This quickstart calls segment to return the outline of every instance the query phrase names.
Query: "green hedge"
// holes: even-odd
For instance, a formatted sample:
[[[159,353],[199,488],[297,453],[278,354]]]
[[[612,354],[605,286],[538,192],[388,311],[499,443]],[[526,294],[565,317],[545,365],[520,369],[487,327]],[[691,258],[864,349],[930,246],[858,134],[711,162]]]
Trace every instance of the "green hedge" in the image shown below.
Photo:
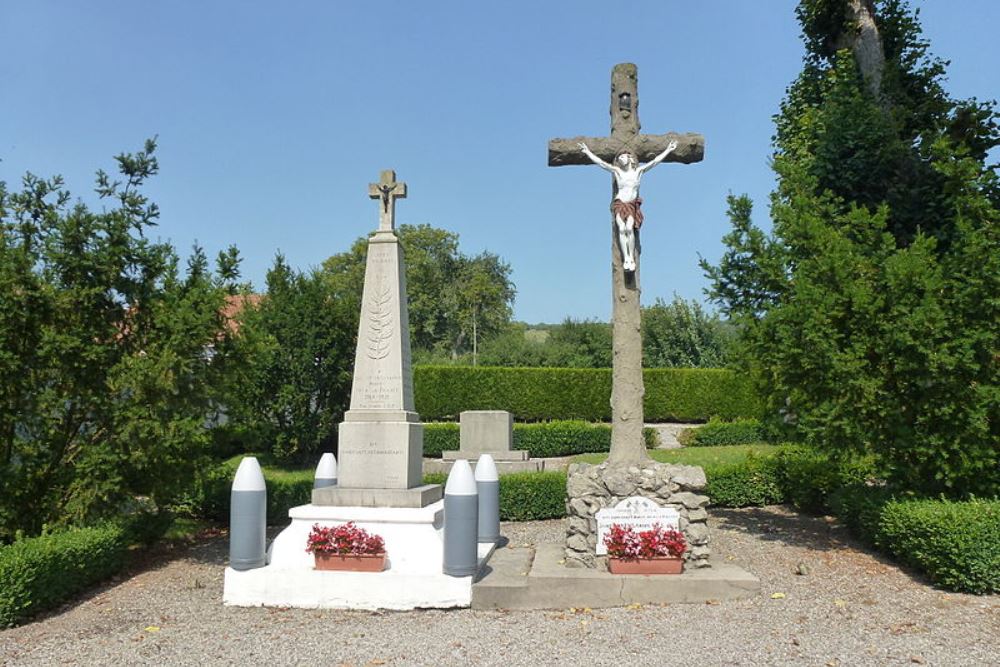
[[[878,526],[877,543],[899,560],[927,574],[931,581],[950,590],[981,594],[1000,592],[1000,500],[989,501],[979,500],[956,502],[941,500],[893,500],[884,505]]]
[[[118,524],[107,524],[96,527],[74,529],[20,540],[0,548],[0,627],[9,627],[41,611],[51,608],[73,595],[117,572],[123,566],[129,543],[129,530]]]
[[[500,519],[506,521],[526,521],[562,518],[566,516],[566,473],[561,471],[514,473],[500,476]],[[430,484],[444,484],[447,477],[443,472],[424,475],[424,482]]]
[[[454,420],[464,410],[508,410],[519,421],[565,420],[610,421],[611,369],[514,368],[441,366],[418,366],[413,369],[416,410],[427,420]],[[759,415],[761,403],[754,395],[746,378],[731,371],[720,369],[646,369],[644,373],[645,391],[644,411],[647,421],[704,421],[714,416],[728,420]]]
[[[566,474],[558,470],[538,473],[521,473],[502,475],[500,479],[500,512],[502,520],[523,521],[565,517],[565,500]],[[308,470],[300,471],[277,470],[263,466],[267,490],[267,524],[280,525],[287,523],[289,508],[310,503],[314,472]],[[220,465],[185,505],[187,513],[223,524],[229,524],[229,503],[232,480],[240,456]],[[447,476],[442,473],[424,475],[424,484],[444,484]]]
[[[766,441],[764,430],[759,420],[752,418],[737,419],[733,421],[724,421],[713,417],[706,425],[695,428],[689,428],[682,431],[678,439],[683,446],[717,446],[751,444]]]
[[[704,467],[708,484],[704,493],[710,497],[713,506],[737,508],[751,506],[760,506],[783,503],[786,495],[781,485],[780,469],[774,456],[760,457],[748,456],[745,461],[737,464]]]
[[[531,457],[537,458],[567,456],[595,452],[609,452],[611,439],[611,426],[606,424],[594,424],[578,420],[562,420],[528,424],[518,423],[513,426],[514,449],[528,450]],[[440,457],[443,451],[460,449],[460,425],[453,422],[436,422],[424,424],[424,457]],[[654,447],[657,443],[655,429],[648,428],[643,430],[646,447]]]
[[[841,488],[831,496],[831,503],[837,516],[861,539],[927,576],[933,583],[949,590],[979,594],[1000,593],[1000,500],[981,500],[957,501],[904,498],[894,498],[888,489],[857,484]]]

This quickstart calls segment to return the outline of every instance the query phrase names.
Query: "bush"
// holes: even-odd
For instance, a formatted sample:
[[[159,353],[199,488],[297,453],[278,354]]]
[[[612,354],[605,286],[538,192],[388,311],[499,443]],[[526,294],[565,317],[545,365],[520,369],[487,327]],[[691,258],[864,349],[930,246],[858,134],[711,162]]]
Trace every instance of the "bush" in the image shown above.
[[[856,484],[843,487],[831,495],[830,503],[837,516],[859,538],[923,573],[934,583],[950,590],[981,594],[1000,592],[1000,500],[949,501],[893,497],[892,490]]]
[[[699,427],[686,429],[682,431],[678,439],[683,446],[714,446],[751,444],[766,441],[764,431],[759,421],[753,418],[743,418],[728,422],[713,418],[706,424]]]
[[[884,549],[901,561],[925,573],[931,581],[950,590],[980,594],[1000,592],[1000,500],[987,501],[975,500],[960,502],[941,500],[892,500],[884,505],[878,526],[877,543]]]
[[[117,572],[123,565],[128,546],[127,531],[121,524],[110,523],[95,527],[72,529],[17,541],[0,549],[0,627],[9,627],[36,613],[53,607],[58,603]]]
[[[460,449],[460,427],[458,423],[450,422],[424,423],[423,446],[424,457],[441,457],[443,451],[456,450]]]
[[[523,521],[562,518],[566,516],[566,473],[561,471],[533,472],[515,473],[500,476],[500,519],[506,521]],[[444,472],[425,475],[423,482],[429,484],[445,484],[447,476]]]
[[[237,456],[222,463],[201,478],[180,505],[174,506],[174,511],[181,515],[199,517],[227,526],[230,519],[230,496],[234,475],[242,456]],[[288,521],[288,509],[311,502],[311,494],[314,482],[314,472],[310,470],[284,470],[262,465],[267,491],[267,525],[279,525]]]
[[[813,514],[823,514],[831,511],[830,495],[844,487],[862,486],[876,475],[874,460],[870,457],[855,457],[843,460],[837,460],[816,449],[800,446],[784,448],[778,455],[777,465],[780,472],[780,482],[785,500],[801,510]]]
[[[416,409],[424,418],[437,420],[454,419],[464,410],[508,410],[519,421],[565,420],[610,421],[611,369],[516,368],[440,366],[418,366],[413,369]],[[746,378],[731,371],[719,369],[645,369],[644,373],[646,393],[644,407],[646,420],[655,421],[704,421],[714,416],[726,419],[756,416],[759,411],[759,403],[752,393]]]
[[[566,488],[567,478],[564,471],[544,471],[535,473],[517,473],[500,476],[500,518],[509,521],[522,521],[561,518],[566,516]]]
[[[760,457],[750,454],[742,463],[704,467],[707,480],[706,493],[711,499],[712,506],[733,507],[760,506],[781,503],[785,501],[780,482],[780,472],[774,456]]]

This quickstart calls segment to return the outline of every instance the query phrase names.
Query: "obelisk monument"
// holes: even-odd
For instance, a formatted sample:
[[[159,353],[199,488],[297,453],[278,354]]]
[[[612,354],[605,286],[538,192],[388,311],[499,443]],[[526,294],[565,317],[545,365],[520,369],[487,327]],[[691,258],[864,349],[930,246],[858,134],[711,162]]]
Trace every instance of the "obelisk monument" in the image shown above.
[[[440,485],[422,485],[423,426],[414,408],[404,253],[395,232],[395,202],[406,195],[406,183],[396,181],[394,171],[382,171],[380,181],[369,185],[369,197],[378,200],[380,215],[379,227],[369,241],[350,405],[339,428],[339,486],[313,490],[313,504],[372,507],[423,507],[440,499],[442,494]]]

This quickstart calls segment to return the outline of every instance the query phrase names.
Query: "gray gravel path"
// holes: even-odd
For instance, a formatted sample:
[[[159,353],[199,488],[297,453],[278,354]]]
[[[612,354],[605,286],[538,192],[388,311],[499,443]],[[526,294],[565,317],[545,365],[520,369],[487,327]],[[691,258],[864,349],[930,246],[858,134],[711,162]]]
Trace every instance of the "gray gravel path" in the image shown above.
[[[749,569],[762,579],[762,594],[747,600],[720,604],[652,606],[619,609],[516,612],[463,610],[383,613],[224,607],[221,603],[222,570],[226,552],[225,537],[204,537],[189,545],[162,546],[120,579],[28,625],[0,632],[0,663],[7,665],[257,665],[505,665],[789,665],[1000,665],[1000,596],[977,597],[941,592],[858,546],[830,521],[800,516],[780,507],[742,510],[715,510],[711,521],[715,553]],[[561,521],[506,524],[504,532],[514,544],[556,540],[562,535]],[[811,572],[804,576],[793,573],[802,562]]]

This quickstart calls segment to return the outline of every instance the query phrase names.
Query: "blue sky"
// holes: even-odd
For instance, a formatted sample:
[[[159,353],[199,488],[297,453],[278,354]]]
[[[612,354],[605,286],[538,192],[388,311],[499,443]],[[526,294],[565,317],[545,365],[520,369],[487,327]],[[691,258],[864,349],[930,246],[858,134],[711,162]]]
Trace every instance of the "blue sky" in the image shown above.
[[[243,275],[258,287],[279,248],[296,268],[315,266],[377,227],[377,209],[366,190],[382,169],[393,168],[409,187],[409,198],[396,207],[399,223],[427,223],[459,233],[464,253],[495,252],[511,264],[518,293],[514,317],[530,322],[557,322],[566,317],[607,319],[610,312],[609,175],[595,167],[546,167],[548,138],[607,134],[610,70],[619,61],[639,65],[640,115],[644,132],[700,132],[706,136],[706,161],[695,165],[663,164],[644,178],[643,303],[677,294],[702,301],[706,283],[697,263],[699,255],[714,261],[722,254],[726,193],[750,193],[762,223],[773,178],[768,165],[773,113],[800,67],[802,51],[792,0],[639,1],[617,28],[612,12],[621,2],[258,2],[238,1],[146,3],[105,0],[5,2],[0,19],[0,79],[5,97],[0,114],[0,178],[14,189],[25,170],[41,175],[63,174],[72,192],[90,203],[95,168],[113,169],[112,155],[140,148],[145,137],[159,135],[161,172],[146,190],[163,210],[155,236],[171,240],[184,254],[196,240],[212,254],[233,243],[243,254]],[[950,60],[948,90],[957,97],[995,98],[1000,92],[1000,3],[993,0],[916,1],[934,54]]]

